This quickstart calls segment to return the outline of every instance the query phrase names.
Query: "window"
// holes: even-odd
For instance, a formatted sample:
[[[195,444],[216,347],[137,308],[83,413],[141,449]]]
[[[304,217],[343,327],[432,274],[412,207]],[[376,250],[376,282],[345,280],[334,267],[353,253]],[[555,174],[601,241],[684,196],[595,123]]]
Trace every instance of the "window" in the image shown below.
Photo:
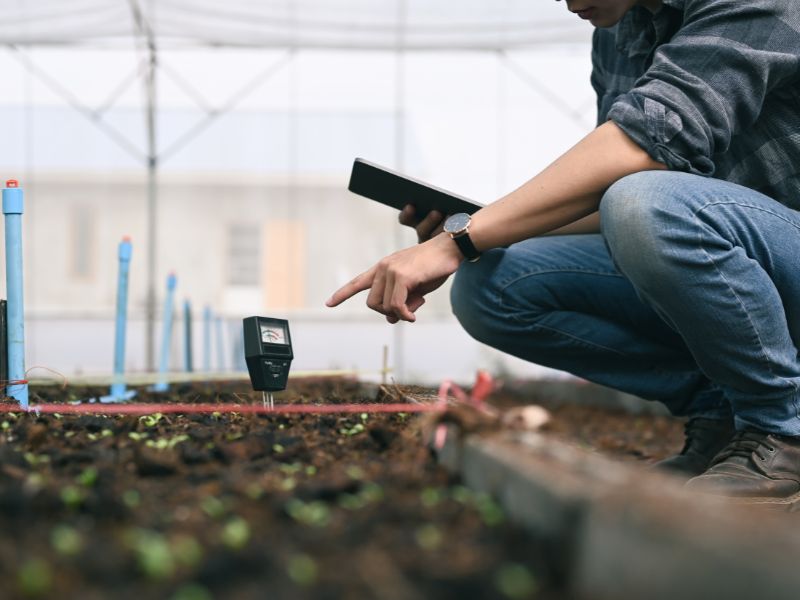
[[[256,287],[260,284],[261,256],[260,226],[248,224],[234,224],[229,226],[227,248],[228,261],[227,278],[227,283],[232,286]]]

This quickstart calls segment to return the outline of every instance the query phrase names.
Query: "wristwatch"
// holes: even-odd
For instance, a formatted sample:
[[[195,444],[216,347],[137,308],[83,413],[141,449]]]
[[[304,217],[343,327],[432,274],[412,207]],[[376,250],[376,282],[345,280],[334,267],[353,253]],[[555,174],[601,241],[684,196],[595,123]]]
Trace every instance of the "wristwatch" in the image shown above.
[[[444,230],[455,242],[466,259],[471,262],[475,262],[480,259],[481,254],[473,244],[469,235],[469,227],[471,223],[471,218],[469,214],[465,213],[458,213],[448,217],[445,222],[444,226]]]

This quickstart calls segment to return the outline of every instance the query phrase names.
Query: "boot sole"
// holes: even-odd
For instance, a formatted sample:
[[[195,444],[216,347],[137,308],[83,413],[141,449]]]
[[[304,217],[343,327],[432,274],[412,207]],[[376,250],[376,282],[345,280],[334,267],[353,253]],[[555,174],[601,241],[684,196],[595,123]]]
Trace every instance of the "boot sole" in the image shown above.
[[[726,500],[738,505],[754,505],[763,506],[790,507],[796,504],[800,503],[800,491],[791,496],[786,498],[770,498],[766,497],[758,498],[748,498],[726,497]]]

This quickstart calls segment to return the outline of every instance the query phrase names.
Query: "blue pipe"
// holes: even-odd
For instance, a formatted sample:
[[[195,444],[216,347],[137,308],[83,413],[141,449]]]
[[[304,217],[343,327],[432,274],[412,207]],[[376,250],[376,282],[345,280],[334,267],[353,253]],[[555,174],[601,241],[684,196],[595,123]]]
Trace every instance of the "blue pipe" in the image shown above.
[[[153,387],[153,391],[160,392],[168,391],[169,386],[167,380],[172,332],[174,303],[174,293],[176,285],[176,277],[174,273],[170,273],[167,279],[167,291],[164,306],[163,320],[162,343],[159,371],[159,380]]]
[[[6,387],[6,395],[18,400],[22,409],[28,410],[28,385],[25,381],[24,312],[23,306],[22,217],[24,204],[23,193],[16,180],[8,180],[2,194],[2,207],[5,218],[6,288],[7,286],[8,372],[9,380]]]
[[[217,316],[216,320],[217,340],[217,354],[218,372],[225,372],[224,357],[223,329],[222,326],[222,317]]]
[[[132,245],[129,238],[125,237],[120,243],[118,250],[119,267],[117,297],[114,360],[114,378],[110,390],[110,401],[123,401],[131,398],[133,394],[126,391],[126,384],[124,380],[128,293],[130,264],[132,256]]]
[[[203,333],[203,369],[206,373],[211,371],[211,322],[212,316],[210,306],[204,306],[203,319],[204,324]]]
[[[193,371],[192,334],[192,316],[191,305],[188,299],[186,299],[183,306],[184,320],[184,345],[185,369],[188,373]]]

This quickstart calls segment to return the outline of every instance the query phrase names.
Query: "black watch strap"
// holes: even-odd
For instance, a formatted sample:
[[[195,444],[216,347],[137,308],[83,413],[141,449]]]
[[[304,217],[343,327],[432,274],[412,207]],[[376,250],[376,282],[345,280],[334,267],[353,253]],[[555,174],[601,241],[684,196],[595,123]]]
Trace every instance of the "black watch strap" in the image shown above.
[[[477,261],[480,258],[481,254],[474,245],[468,233],[466,232],[453,238],[462,253],[468,261],[473,262]]]

